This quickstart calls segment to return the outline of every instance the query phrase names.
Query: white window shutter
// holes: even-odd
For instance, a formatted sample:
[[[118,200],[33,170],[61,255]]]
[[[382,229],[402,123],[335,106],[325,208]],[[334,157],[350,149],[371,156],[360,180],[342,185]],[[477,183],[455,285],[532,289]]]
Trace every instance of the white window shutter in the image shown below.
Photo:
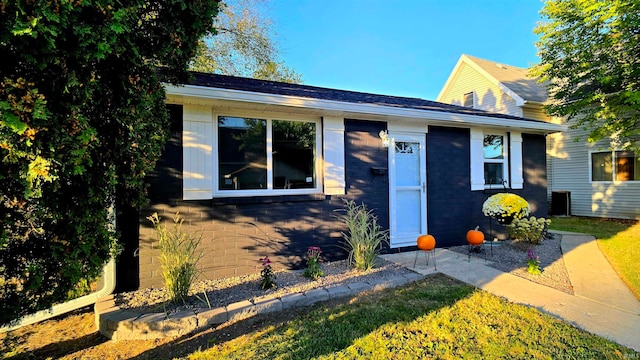
[[[511,164],[510,162],[511,178],[511,189],[522,189],[524,184],[523,175],[522,141],[522,137],[520,132],[510,132],[510,149],[509,149]]]
[[[345,180],[345,143],[344,145],[345,132],[344,119],[340,117],[323,117],[323,148],[324,170],[324,193],[328,195],[338,195],[345,194],[346,181]]]
[[[195,200],[212,199],[213,189],[213,116],[211,107],[190,105],[184,105],[183,110],[183,131],[182,135],[183,157],[183,200]]]
[[[484,134],[481,128],[470,128],[470,174],[471,190],[484,190],[485,186],[484,171],[484,161],[483,146]]]

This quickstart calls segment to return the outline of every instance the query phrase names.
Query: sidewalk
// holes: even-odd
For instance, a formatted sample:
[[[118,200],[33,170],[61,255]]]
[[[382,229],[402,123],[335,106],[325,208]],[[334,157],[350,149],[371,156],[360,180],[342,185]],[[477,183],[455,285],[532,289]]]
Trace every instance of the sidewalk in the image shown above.
[[[571,295],[498,270],[487,266],[485,260],[473,257],[468,261],[467,255],[441,249],[436,250],[437,271],[455,278],[513,302],[535,307],[568,323],[636,350],[640,352],[640,303],[614,271],[599,249],[594,236],[553,231],[562,235],[563,258],[576,295]],[[385,259],[402,265],[424,275],[435,273],[433,260],[427,266],[424,257],[419,257],[417,267],[413,269],[415,252],[383,255]]]

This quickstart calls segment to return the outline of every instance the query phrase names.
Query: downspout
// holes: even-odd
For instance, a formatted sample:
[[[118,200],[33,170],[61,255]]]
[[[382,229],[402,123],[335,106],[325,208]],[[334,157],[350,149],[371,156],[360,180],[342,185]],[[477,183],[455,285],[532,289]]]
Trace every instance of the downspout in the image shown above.
[[[63,303],[54,305],[49,309],[39,311],[33,314],[27,315],[18,320],[16,323],[0,328],[0,333],[10,331],[28,325],[55,317],[96,303],[101,298],[110,295],[115,290],[116,282],[116,272],[115,255],[103,266],[103,276],[102,274],[103,285],[101,289],[97,291]],[[110,230],[115,230],[115,213],[112,205],[109,209],[109,215],[111,218],[111,223]]]

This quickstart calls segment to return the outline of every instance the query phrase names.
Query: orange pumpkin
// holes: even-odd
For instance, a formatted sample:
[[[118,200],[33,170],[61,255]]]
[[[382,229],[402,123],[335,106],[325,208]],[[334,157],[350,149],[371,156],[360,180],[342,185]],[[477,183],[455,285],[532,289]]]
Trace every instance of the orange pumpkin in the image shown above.
[[[428,234],[426,235],[420,235],[417,239],[417,247],[421,250],[426,251],[430,251],[434,249],[436,244],[436,241],[434,236]]]
[[[473,230],[469,230],[466,235],[466,239],[469,244],[470,245],[474,246],[482,244],[484,241],[484,234],[480,231],[478,230],[480,226],[475,226],[477,227]]]

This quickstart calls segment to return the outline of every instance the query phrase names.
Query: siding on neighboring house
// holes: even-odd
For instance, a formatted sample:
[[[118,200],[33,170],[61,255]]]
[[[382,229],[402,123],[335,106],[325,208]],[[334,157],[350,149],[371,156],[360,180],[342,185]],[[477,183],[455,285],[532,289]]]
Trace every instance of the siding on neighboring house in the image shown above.
[[[522,109],[523,117],[531,119],[539,120],[544,121],[551,121],[549,116],[545,113],[542,107],[542,105],[537,104],[535,105],[525,105]]]
[[[452,83],[443,96],[439,101],[456,105],[462,105],[462,100],[463,94],[473,91],[475,91],[476,101],[476,108],[478,109],[506,114],[514,116],[523,116],[521,108],[517,106],[515,100],[506,94],[496,85],[487,79],[480,73],[467,64],[462,64],[456,81]]]
[[[606,182],[590,182],[590,151],[608,150],[609,144],[606,140],[593,144],[586,141],[587,132],[579,129],[570,129],[563,133],[548,135],[550,155],[554,158],[551,164],[551,170],[554,174],[553,191],[571,191],[571,215],[616,218],[633,218],[640,219],[640,181]],[[577,137],[581,137],[579,142],[573,141]]]

